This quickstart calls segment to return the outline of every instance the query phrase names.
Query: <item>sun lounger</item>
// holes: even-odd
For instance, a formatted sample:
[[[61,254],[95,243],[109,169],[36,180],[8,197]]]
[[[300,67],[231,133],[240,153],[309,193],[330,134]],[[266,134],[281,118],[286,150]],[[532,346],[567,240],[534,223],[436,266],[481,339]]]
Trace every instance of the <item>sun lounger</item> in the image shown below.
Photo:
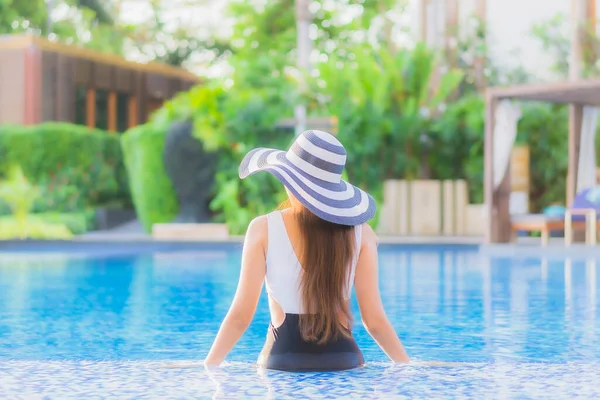
[[[565,221],[564,217],[551,217],[541,214],[527,214],[525,215],[515,215],[511,216],[511,230],[513,237],[516,237],[517,232],[521,231],[528,232],[541,232],[541,241],[543,246],[547,245],[549,240],[550,232],[556,230],[565,230]],[[574,225],[572,229],[578,229]]]
[[[514,238],[519,231],[530,232],[541,232],[541,241],[543,246],[548,244],[550,232],[554,230],[564,230],[565,234],[565,245],[571,245],[574,230],[585,230],[586,234],[586,244],[591,245],[596,243],[597,232],[600,227],[600,220],[597,219],[600,215],[600,205],[591,202],[588,198],[588,194],[591,189],[587,189],[577,194],[573,202],[572,208],[568,209],[564,216],[551,217],[541,214],[515,215],[511,216],[511,231]]]
[[[565,244],[569,246],[572,242],[572,229],[585,229],[586,233],[585,238],[586,244],[595,246],[597,233],[599,226],[598,215],[600,212],[600,204],[590,200],[590,192],[595,191],[591,194],[594,201],[598,196],[598,188],[591,188],[582,191],[575,196],[571,209],[567,210],[565,216]]]

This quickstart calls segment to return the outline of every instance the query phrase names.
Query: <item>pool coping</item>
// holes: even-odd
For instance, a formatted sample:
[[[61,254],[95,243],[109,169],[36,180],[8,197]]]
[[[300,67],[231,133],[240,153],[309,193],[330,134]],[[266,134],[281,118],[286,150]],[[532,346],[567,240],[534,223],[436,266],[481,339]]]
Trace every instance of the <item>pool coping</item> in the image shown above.
[[[551,238],[547,246],[542,246],[539,238],[520,238],[518,242],[489,244],[485,243],[483,237],[477,236],[400,236],[378,235],[378,244],[395,245],[444,245],[478,247],[487,252],[505,251],[508,249],[512,251],[525,251],[542,250],[546,252],[554,252],[558,250],[575,249],[591,251],[595,249],[600,250],[600,243],[595,246],[589,246],[582,243],[574,243],[570,246],[565,246],[563,238]],[[220,238],[196,240],[184,239],[180,240],[166,239],[158,239],[146,234],[121,234],[111,233],[109,234],[89,234],[76,236],[71,239],[63,240],[20,239],[0,240],[0,248],[15,245],[24,246],[29,245],[62,244],[67,246],[87,243],[110,244],[173,244],[190,245],[223,244],[243,244],[245,235],[233,235],[227,238]]]
[[[7,249],[14,248],[35,248],[60,247],[65,249],[78,248],[123,248],[127,247],[164,248],[170,247],[191,248],[214,248],[226,246],[229,247],[233,246],[238,247],[243,246],[243,237],[237,237],[228,239],[202,240],[181,240],[177,241],[171,240],[159,240],[144,238],[134,238],[130,237],[125,240],[117,239],[104,240],[99,238],[92,240],[10,240],[0,241],[0,252]],[[464,247],[477,248],[480,244],[475,241],[455,241],[451,240],[439,241],[430,240],[426,241],[416,239],[408,240],[394,240],[384,239],[379,241],[379,245],[386,246],[400,246],[429,247],[433,246],[452,247]]]
[[[77,236],[70,241],[77,242],[142,242],[159,243],[163,242],[182,243],[243,243],[244,239],[244,235],[232,235],[226,239],[221,238],[196,240],[166,240],[156,239],[149,235],[141,234],[119,234],[111,233],[109,234],[90,234]],[[464,245],[479,245],[483,243],[483,238],[476,236],[395,236],[381,235],[378,237],[379,243],[386,244],[441,244]]]
[[[105,247],[109,245],[111,249],[137,248],[145,252],[151,249],[165,249],[169,250],[180,249],[211,249],[234,245],[243,246],[244,236],[238,235],[227,238],[219,238],[203,240],[187,240],[157,239],[145,234],[95,234],[78,236],[68,240],[0,240],[0,252],[15,250],[19,251],[30,250],[37,252],[42,249],[48,249],[77,250],[86,248],[96,250],[106,248],[108,253],[112,251]],[[381,246],[401,246],[422,247],[441,246],[446,248],[465,247],[476,249],[482,242],[481,238],[473,237],[409,237],[379,236],[378,241]]]
[[[227,239],[203,240],[158,240],[149,235],[141,234],[110,234],[79,235],[71,240],[8,240],[0,241],[0,254],[32,252],[39,254],[63,252],[90,253],[113,255],[117,255],[182,251],[191,252],[229,249],[233,247],[242,247],[244,236],[232,236]],[[600,258],[600,245],[590,246],[583,244],[575,243],[570,246],[565,246],[563,238],[551,238],[548,246],[542,246],[538,238],[521,238],[518,243],[485,244],[482,237],[432,236],[394,236],[380,235],[379,244],[385,247],[393,246],[408,247],[418,250],[427,250],[434,246],[443,250],[454,250],[463,249],[473,251],[490,258],[508,258],[579,259]]]

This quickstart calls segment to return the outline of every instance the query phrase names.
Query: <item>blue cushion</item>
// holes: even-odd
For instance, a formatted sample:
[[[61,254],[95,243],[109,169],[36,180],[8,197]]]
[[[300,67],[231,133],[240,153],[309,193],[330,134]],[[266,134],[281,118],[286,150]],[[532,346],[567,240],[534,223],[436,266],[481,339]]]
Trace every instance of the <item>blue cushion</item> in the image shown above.
[[[543,212],[544,215],[551,218],[562,217],[565,215],[566,209],[564,206],[558,205],[552,205],[550,206],[545,208]]]

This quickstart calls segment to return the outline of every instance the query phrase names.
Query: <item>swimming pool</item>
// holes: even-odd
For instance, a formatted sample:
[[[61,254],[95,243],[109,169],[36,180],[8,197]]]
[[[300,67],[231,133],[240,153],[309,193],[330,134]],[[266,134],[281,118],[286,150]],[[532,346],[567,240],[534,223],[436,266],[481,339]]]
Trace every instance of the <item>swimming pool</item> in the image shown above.
[[[43,252],[0,252],[0,398],[69,398],[96,395],[117,398],[338,398],[464,397],[591,398],[600,396],[600,317],[596,291],[599,281],[595,259],[490,258],[478,252],[475,246],[380,246],[380,286],[388,315],[412,358],[424,361],[461,362],[451,366],[393,366],[361,326],[355,298],[352,303],[356,314],[355,335],[369,365],[359,370],[337,373],[291,374],[259,371],[253,366],[264,341],[269,317],[264,292],[252,325],[231,354],[225,367],[207,372],[195,362],[205,357],[236,288],[241,253],[240,245],[224,244],[165,248],[158,251],[109,246],[95,250],[63,251],[59,246]]]

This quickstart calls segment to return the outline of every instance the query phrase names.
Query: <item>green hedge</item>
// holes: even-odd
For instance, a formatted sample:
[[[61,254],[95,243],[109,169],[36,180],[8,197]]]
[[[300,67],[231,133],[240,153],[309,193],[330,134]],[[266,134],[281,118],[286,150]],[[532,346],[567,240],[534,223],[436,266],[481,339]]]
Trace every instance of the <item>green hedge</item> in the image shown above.
[[[165,171],[163,160],[163,152],[166,134],[166,129],[159,129],[150,124],[146,124],[130,129],[123,135],[121,140],[125,163],[130,181],[131,196],[136,209],[137,216],[147,231],[150,231],[153,224],[171,221],[178,213],[178,203],[174,189]]]
[[[32,214],[31,218],[37,218],[46,223],[51,224],[58,224],[66,226],[72,234],[77,235],[83,234],[89,231],[94,222],[95,213],[91,210],[87,212],[69,213],[50,213]]]
[[[22,126],[8,125],[0,126],[0,176],[4,173],[9,165],[16,164],[20,165],[28,179],[42,188],[44,194],[34,207],[34,212],[57,211],[70,212],[108,203],[130,203],[126,171],[124,167],[119,138],[106,132],[68,123],[45,123],[33,126]],[[4,209],[0,205],[0,213]]]
[[[61,240],[68,240],[72,238],[73,234],[65,224],[55,223],[48,223],[34,215],[32,215],[24,222],[12,216],[0,216],[0,240],[28,239]]]
[[[63,226],[68,229],[71,234],[78,235],[83,234],[89,231],[90,226],[92,222],[93,212],[89,213],[81,212],[79,213],[50,213],[30,214],[28,220],[34,225],[40,225],[41,222],[45,225],[56,225]],[[7,226],[11,224],[16,225],[17,223],[13,216],[0,216],[0,224]]]

